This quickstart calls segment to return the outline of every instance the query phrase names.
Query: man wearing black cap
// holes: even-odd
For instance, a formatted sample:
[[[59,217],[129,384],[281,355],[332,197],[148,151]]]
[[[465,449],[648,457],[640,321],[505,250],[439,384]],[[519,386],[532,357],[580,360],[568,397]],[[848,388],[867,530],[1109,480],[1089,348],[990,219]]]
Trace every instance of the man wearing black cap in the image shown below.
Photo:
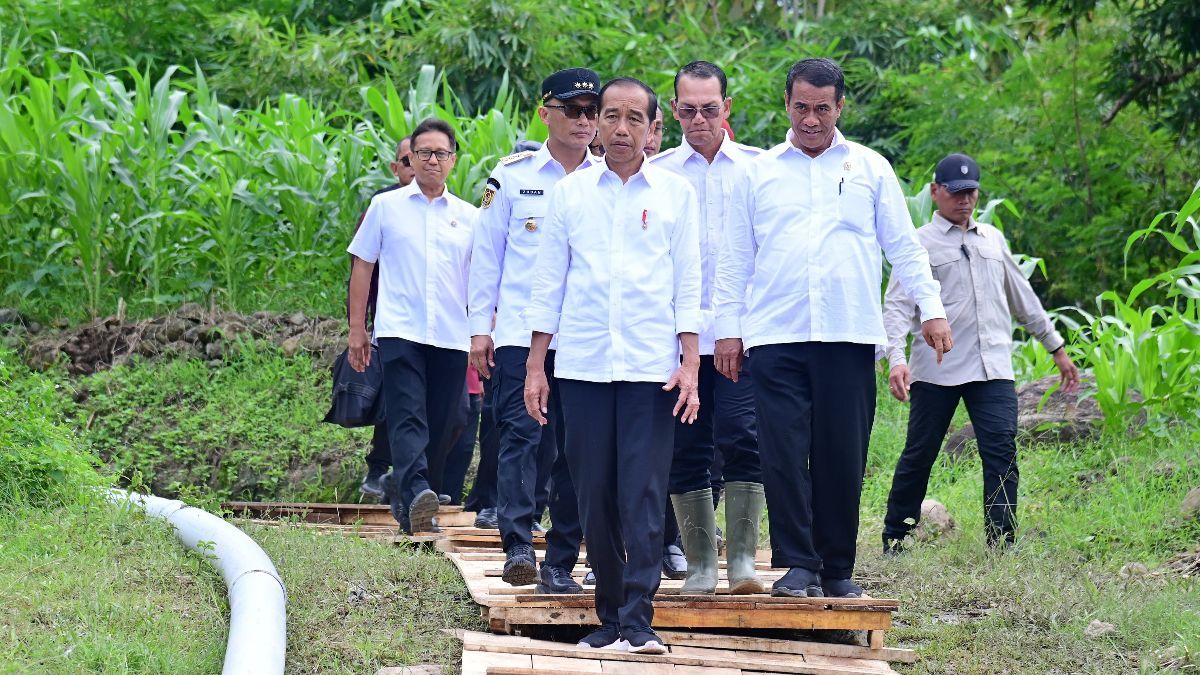
[[[928,252],[933,275],[938,280],[956,346],[936,367],[934,351],[919,341],[912,342],[911,369],[905,358],[906,337],[914,331],[918,307],[893,278],[885,296],[884,320],[888,338],[887,353],[890,365],[889,390],[896,399],[911,402],[906,445],[895,469],[883,534],[885,553],[899,553],[901,542],[918,520],[930,473],[960,398],[965,404],[976,434],[983,469],[985,525],[988,545],[1006,546],[1014,541],[1018,470],[1016,458],[1017,399],[1012,378],[1012,316],[1051,353],[1060,372],[1063,392],[1073,393],[1078,387],[1078,371],[1064,349],[1065,345],[1012,256],[1004,235],[995,227],[972,218],[978,198],[980,171],[974,159],[962,154],[950,154],[938,164],[930,191],[936,209],[931,222],[918,229],[918,237]]]
[[[546,143],[535,151],[523,151],[502,159],[487,181],[470,271],[469,312],[472,335],[471,362],[483,376],[491,379],[494,409],[500,437],[497,477],[497,511],[503,546],[507,555],[502,578],[512,585],[538,584],[542,593],[582,593],[570,574],[578,556],[581,534],[575,493],[565,459],[559,456],[563,428],[557,414],[550,415],[550,423],[545,429],[525,412],[524,393],[530,334],[524,327],[523,314],[529,302],[531,282],[551,190],[558,181],[575,170],[591,166],[596,161],[587,150],[597,130],[597,95],[601,85],[596,73],[583,67],[557,71],[543,80],[539,116],[550,132]],[[537,566],[530,532],[537,524],[539,486],[545,485],[548,471],[551,483],[549,502],[552,529],[547,535],[547,553],[540,572]],[[548,376],[553,378],[553,351],[545,362]],[[492,315],[496,316],[493,338]]]

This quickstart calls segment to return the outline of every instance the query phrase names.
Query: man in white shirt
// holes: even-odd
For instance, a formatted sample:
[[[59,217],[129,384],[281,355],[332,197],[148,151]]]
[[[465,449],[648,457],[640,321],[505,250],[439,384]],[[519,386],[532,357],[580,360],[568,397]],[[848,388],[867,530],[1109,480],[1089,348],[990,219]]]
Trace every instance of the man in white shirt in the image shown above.
[[[349,361],[356,370],[363,371],[371,358],[371,341],[364,324],[371,277],[376,263],[380,269],[374,334],[384,371],[383,394],[393,466],[390,494],[393,514],[401,524],[408,518],[408,532],[431,531],[439,505],[437,491],[442,476],[444,459],[452,441],[453,418],[462,401],[469,344],[467,313],[467,277],[477,213],[475,207],[448,192],[445,181],[454,165],[456,145],[453,129],[441,119],[427,118],[411,134],[410,160],[416,169],[414,181],[407,186],[375,196],[348,250],[355,258],[351,275]]]
[[[530,337],[521,317],[529,302],[532,275],[552,189],[562,177],[598,162],[587,150],[597,130],[599,75],[586,68],[572,68],[553,73],[542,82],[542,104],[537,113],[549,130],[548,140],[538,151],[518,153],[502,159],[487,181],[472,260],[469,309],[472,337],[471,362],[482,375],[492,379],[494,406],[500,437],[497,477],[497,509],[503,547],[507,555],[502,579],[513,586],[537,583],[539,593],[582,593],[583,589],[570,575],[578,557],[581,535],[575,493],[566,463],[556,440],[563,432],[555,395],[548,426],[544,428],[525,411],[524,392]],[[553,526],[547,537],[547,552],[539,575],[530,533],[536,522],[538,493],[553,465],[552,489],[548,506]],[[553,382],[554,355],[551,349],[544,368]],[[491,336],[493,313],[495,317],[495,338]]]
[[[731,141],[723,127],[731,111],[732,99],[727,96],[727,76],[717,65],[698,60],[685,66],[676,74],[672,113],[682,126],[684,142],[650,159],[651,166],[665,168],[690,181],[699,201],[702,269],[701,313],[704,320],[699,339],[701,362],[699,377],[700,414],[694,425],[678,424],[675,433],[675,447],[669,488],[687,556],[687,579],[683,586],[683,593],[714,594],[717,583],[717,536],[710,471],[717,449],[722,454],[726,492],[726,533],[729,586],[732,594],[762,593],[763,585],[754,570],[760,520],[765,502],[759,461],[752,384],[744,369],[737,382],[718,375],[713,362],[714,347],[712,294],[722,234],[728,216],[729,196],[739,169],[763,151]]]
[[[923,334],[939,355],[950,349],[950,331],[924,249],[917,240],[900,186],[888,161],[870,149],[846,140],[835,126],[844,104],[844,78],[840,67],[828,58],[797,61],[786,76],[785,101],[791,124],[786,140],[751,162],[735,186],[716,276],[716,368],[736,380],[747,348],[757,407],[758,438],[769,516],[773,566],[791,568],[772,588],[773,595],[800,597],[860,597],[864,591],[852,581],[862,480],[874,410],[876,349],[885,342],[880,303],[883,249],[899,282],[920,303]]]
[[[581,521],[596,582],[596,611],[602,627],[585,638],[580,645],[648,653],[665,653],[663,642],[652,630],[652,598],[659,585],[665,496],[670,467],[675,414],[692,423],[700,405],[696,390],[699,362],[697,334],[700,328],[700,261],[697,207],[692,187],[681,178],[645,163],[643,148],[657,111],[656,96],[648,86],[634,78],[615,78],[600,90],[599,136],[606,150],[605,161],[570,174],[555,185],[539,251],[526,324],[533,333],[527,370],[525,400],[529,415],[546,425],[551,392],[543,364],[552,338],[558,335],[555,369],[566,433],[564,449],[578,495]]]

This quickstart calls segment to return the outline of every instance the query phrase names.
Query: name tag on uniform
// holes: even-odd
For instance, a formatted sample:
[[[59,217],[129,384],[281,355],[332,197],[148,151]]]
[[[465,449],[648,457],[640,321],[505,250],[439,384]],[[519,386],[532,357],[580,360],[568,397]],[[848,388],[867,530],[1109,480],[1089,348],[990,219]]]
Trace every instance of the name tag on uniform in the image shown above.
[[[541,189],[520,189],[520,195],[535,196],[543,196],[545,192]]]

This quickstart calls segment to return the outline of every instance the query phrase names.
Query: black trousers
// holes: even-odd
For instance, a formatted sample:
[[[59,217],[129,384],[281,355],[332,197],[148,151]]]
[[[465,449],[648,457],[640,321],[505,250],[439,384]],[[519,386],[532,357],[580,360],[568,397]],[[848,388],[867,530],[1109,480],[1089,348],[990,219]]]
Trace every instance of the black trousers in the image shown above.
[[[366,458],[366,462],[368,469],[368,475],[373,477],[385,475],[391,465],[391,449],[387,434],[387,422],[379,422],[374,426],[371,449]]]
[[[864,344],[805,342],[758,346],[751,350],[750,367],[753,376],[763,480],[768,505],[773,567],[802,567],[830,579],[850,578],[854,568],[862,482],[875,405],[874,346]]]
[[[913,382],[910,390],[911,400],[906,444],[896,467],[889,496],[884,528],[884,537],[901,539],[913,528],[906,520],[916,523],[920,517],[920,505],[926,494],[930,473],[960,399],[964,402],[975,431],[983,470],[983,498],[987,543],[994,544],[1001,539],[1011,542],[1015,536],[1015,517],[1019,477],[1015,441],[1018,411],[1013,380],[991,380],[966,383],[958,386],[943,386],[922,382]]]
[[[378,351],[384,370],[383,394],[385,398],[386,418],[391,449],[394,482],[401,505],[407,506],[424,489],[440,491],[446,456],[454,439],[454,430],[461,413],[468,352],[435,347],[398,338],[378,338]]]
[[[551,476],[559,451],[559,437],[561,433],[561,404],[556,381],[553,376],[554,352],[547,354],[545,368],[551,387],[549,424],[544,428],[527,413],[524,401],[524,389],[529,348],[507,346],[496,349],[492,379],[496,390],[494,403],[500,437],[497,478],[497,514],[504,550],[517,543],[532,544],[531,527],[550,501],[551,520],[555,528],[564,528],[559,534],[571,531],[579,532],[577,500],[569,476],[560,477],[551,501]],[[579,538],[572,542],[556,536],[555,541],[568,549],[556,552],[556,558],[578,558]],[[548,551],[553,542],[548,541]]]
[[[443,493],[451,497],[451,504],[458,505],[462,503],[465,480],[475,450],[478,434],[482,403],[482,394],[467,394],[468,404],[466,412],[466,424],[452,446],[446,458],[442,482]]]
[[[578,494],[579,510],[591,565],[596,577],[596,609],[599,621],[631,628],[651,625],[653,614],[652,599],[659,586],[662,555],[664,504],[669,477],[674,427],[672,409],[678,392],[663,392],[661,383],[643,382],[599,383],[560,379],[559,388],[566,432],[565,453]]]
[[[480,457],[475,480],[464,504],[464,509],[468,511],[479,511],[486,508],[494,508],[496,504],[497,467],[499,446],[499,435],[496,425],[494,406],[494,387],[490,379],[483,379],[484,392],[482,401],[479,430],[479,453]]]
[[[761,483],[761,473],[755,417],[755,404],[752,380],[748,373],[743,372],[736,384],[715,370],[713,355],[701,356],[699,380],[700,413],[693,424],[675,423],[674,450],[670,479],[670,493],[681,494],[711,487],[712,483],[710,470],[718,453],[723,459],[724,480]]]

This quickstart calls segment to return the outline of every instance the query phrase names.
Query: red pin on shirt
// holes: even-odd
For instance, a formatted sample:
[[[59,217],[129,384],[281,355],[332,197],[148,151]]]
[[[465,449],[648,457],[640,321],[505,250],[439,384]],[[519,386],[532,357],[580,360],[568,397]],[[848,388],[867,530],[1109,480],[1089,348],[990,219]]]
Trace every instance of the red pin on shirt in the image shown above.
[[[643,210],[642,215],[642,229],[645,230],[648,228],[648,210]]]

